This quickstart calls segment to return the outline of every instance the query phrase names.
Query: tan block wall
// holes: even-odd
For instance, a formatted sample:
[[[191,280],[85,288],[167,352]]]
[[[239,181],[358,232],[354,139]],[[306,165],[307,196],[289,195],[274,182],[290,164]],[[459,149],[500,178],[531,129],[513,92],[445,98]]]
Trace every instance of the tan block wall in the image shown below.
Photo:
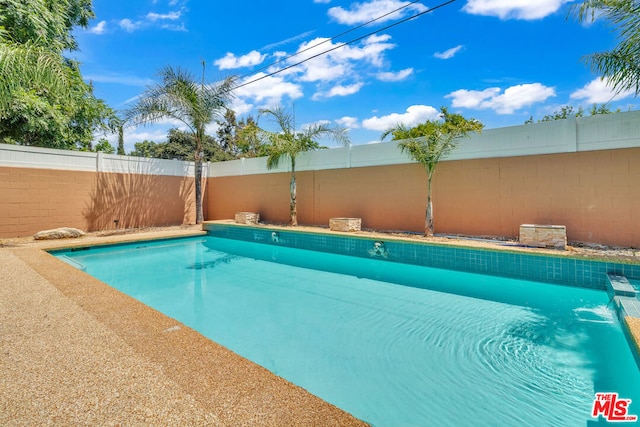
[[[441,162],[434,178],[433,195],[436,233],[517,238],[522,223],[566,225],[568,240],[634,247],[640,246],[640,148]],[[407,164],[388,166],[315,171],[298,173],[298,219],[300,224],[326,226],[330,217],[360,217],[363,228],[423,232],[426,202],[426,175],[421,165]],[[264,222],[288,223],[289,189],[289,173],[215,178],[208,179],[208,219],[231,219],[237,211],[258,212]]]
[[[12,168],[0,167],[0,238],[30,236],[41,230],[62,227],[74,227],[89,231],[115,229],[114,218],[119,220],[118,228],[184,224],[195,221],[193,178],[165,176],[86,172],[27,168]]]

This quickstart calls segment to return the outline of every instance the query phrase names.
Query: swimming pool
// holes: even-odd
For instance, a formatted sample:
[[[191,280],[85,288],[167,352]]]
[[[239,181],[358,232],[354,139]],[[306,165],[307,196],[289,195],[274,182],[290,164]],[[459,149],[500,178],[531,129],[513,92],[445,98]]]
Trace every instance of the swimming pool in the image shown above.
[[[358,258],[213,237],[203,237],[55,253],[96,277],[193,328],[242,355],[374,425],[446,425],[584,425],[589,420],[595,392],[618,392],[620,396],[640,403],[640,374],[605,291],[506,278],[389,262],[374,253],[372,258]],[[640,412],[633,403],[629,413]]]

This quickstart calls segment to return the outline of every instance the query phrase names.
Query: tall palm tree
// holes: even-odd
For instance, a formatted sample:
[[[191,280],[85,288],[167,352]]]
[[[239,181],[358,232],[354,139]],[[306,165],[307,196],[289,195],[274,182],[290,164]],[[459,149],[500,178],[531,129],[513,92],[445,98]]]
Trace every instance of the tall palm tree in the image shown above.
[[[581,4],[575,5],[573,11],[580,22],[591,21],[603,18],[609,20],[619,31],[618,45],[610,51],[598,52],[586,56],[585,61],[591,65],[592,70],[602,76],[607,77],[609,81],[618,92],[633,90],[636,96],[640,93],[640,3],[636,0],[586,0]]]
[[[432,199],[432,179],[437,166],[440,160],[456,148],[461,139],[473,132],[480,132],[485,125],[474,119],[465,119],[462,115],[449,113],[446,108],[442,106],[441,111],[442,120],[429,120],[414,127],[408,127],[403,124],[399,124],[382,133],[381,140],[391,135],[393,140],[399,140],[398,145],[401,151],[408,153],[411,158],[424,166],[427,174],[427,200],[425,216],[425,237],[434,236],[434,225]]]
[[[313,124],[299,131],[295,130],[295,116],[280,106],[270,109],[260,109],[260,115],[267,115],[280,129],[276,132],[271,132],[261,129],[262,138],[268,142],[267,150],[268,154],[267,161],[267,169],[277,168],[282,158],[289,158],[291,167],[290,190],[290,223],[293,227],[298,225],[297,216],[296,157],[303,152],[324,148],[319,145],[318,139],[327,137],[345,145],[349,144],[349,139],[344,128],[331,127],[324,123]]]
[[[194,137],[196,145],[194,154],[195,174],[196,223],[201,223],[203,219],[202,202],[202,176],[203,142],[206,126],[213,122],[216,118],[222,118],[231,99],[235,78],[229,77],[216,84],[205,84],[204,80],[205,64],[203,60],[203,68],[202,81],[198,81],[188,72],[180,68],[165,67],[159,71],[160,82],[147,88],[135,105],[126,114],[126,120],[133,124],[155,123],[164,119],[174,119],[183,123]]]

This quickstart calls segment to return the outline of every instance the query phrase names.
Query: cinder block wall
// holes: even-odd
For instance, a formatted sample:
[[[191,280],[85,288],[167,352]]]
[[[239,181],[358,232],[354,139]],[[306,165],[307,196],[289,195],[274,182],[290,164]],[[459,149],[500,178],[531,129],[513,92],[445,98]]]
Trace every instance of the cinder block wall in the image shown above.
[[[640,248],[640,166],[640,148],[621,149],[481,159],[446,161],[439,165],[434,179],[433,194],[436,233],[486,236],[517,237],[520,224],[529,223],[566,225],[568,241],[590,242]],[[300,224],[327,226],[330,217],[361,217],[363,228],[423,232],[426,203],[426,175],[422,167],[416,164],[393,165],[298,172],[298,219]],[[252,211],[260,213],[262,221],[287,223],[289,212],[289,173],[280,173],[217,177],[208,179],[208,219],[231,219],[236,211]]]
[[[0,167],[0,238],[30,236],[41,230],[65,226],[78,228],[89,231],[115,229],[114,219],[118,219],[118,228],[171,225],[195,222],[193,179],[188,177],[98,172],[89,172],[49,169]]]

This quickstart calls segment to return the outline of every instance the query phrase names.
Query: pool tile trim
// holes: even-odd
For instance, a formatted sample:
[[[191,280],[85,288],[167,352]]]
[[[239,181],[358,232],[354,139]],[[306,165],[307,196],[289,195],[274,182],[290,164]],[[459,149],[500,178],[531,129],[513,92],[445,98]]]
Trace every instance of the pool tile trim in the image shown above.
[[[640,280],[640,264],[588,259],[504,250],[497,250],[431,243],[362,236],[347,236],[343,234],[318,233],[261,226],[253,226],[213,223],[204,223],[203,227],[211,236],[275,245],[368,258],[376,255],[374,245],[382,242],[387,255],[378,257],[390,262],[398,262],[423,266],[536,281],[605,290],[607,285],[607,275],[612,274]]]

